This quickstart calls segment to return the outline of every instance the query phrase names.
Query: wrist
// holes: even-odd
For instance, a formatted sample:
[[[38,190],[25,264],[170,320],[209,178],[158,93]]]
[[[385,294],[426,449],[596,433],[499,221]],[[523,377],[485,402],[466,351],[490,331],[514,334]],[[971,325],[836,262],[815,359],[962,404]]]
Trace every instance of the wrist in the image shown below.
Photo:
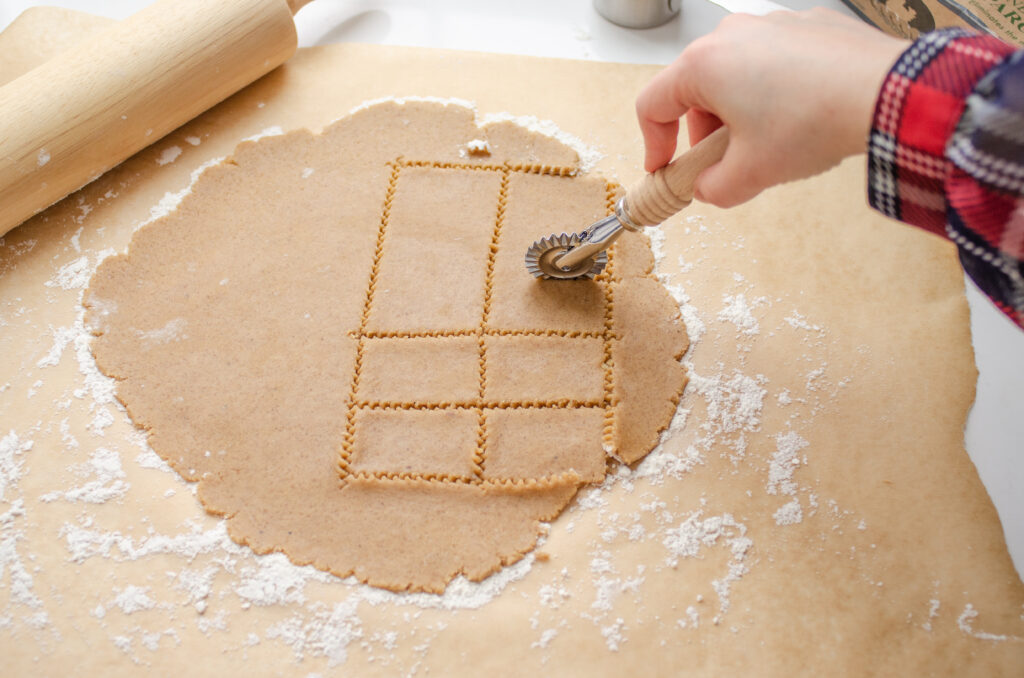
[[[844,157],[864,153],[867,149],[877,104],[882,87],[890,72],[901,56],[914,43],[894,38],[879,33],[878,38],[870,47],[856,66],[857,71],[848,90],[853,98],[848,104],[848,117],[844,129],[842,152]]]

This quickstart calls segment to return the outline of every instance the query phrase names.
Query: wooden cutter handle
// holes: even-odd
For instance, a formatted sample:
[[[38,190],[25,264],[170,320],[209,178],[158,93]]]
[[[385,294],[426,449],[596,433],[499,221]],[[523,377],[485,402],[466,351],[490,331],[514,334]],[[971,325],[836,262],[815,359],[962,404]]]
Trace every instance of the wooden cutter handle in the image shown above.
[[[720,127],[674,160],[668,165],[645,176],[628,190],[624,202],[627,217],[637,226],[650,226],[659,224],[689,205],[693,198],[693,183],[703,170],[719,161],[723,156],[729,141],[728,127]]]
[[[0,235],[94,179],[117,164],[283,63],[296,50],[297,40],[292,14],[310,0],[161,0],[72,47],[0,88]]]

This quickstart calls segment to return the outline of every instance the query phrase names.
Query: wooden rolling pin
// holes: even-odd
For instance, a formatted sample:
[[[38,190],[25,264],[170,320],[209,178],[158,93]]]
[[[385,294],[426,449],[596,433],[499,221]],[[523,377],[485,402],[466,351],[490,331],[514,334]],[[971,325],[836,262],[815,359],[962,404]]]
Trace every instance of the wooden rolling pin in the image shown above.
[[[292,15],[311,0],[159,0],[136,14],[84,40],[0,88],[0,236],[283,63],[296,50],[297,38]]]

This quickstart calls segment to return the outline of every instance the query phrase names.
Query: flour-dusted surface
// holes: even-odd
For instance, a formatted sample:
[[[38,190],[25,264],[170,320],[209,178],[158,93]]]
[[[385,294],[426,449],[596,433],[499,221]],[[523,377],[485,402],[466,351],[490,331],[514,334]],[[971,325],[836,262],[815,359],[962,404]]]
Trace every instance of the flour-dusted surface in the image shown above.
[[[88,333],[77,325],[81,294],[103,251],[121,252],[155,205],[187,188],[197,167],[230,153],[239,140],[276,126],[283,130],[326,125],[364,100],[414,91],[475,100],[480,109],[553,120],[606,155],[596,169],[629,185],[639,174],[638,138],[629,96],[608,96],[609,89],[636,91],[653,69],[351,46],[300,52],[284,73],[271,77],[6,238],[0,251],[0,403],[0,465],[19,469],[0,497],[0,650],[14,673],[134,675],[141,671],[217,675],[245,670],[282,675],[604,674],[798,675],[835,673],[1012,676],[1020,672],[1023,598],[990,506],[962,449],[961,430],[973,380],[960,280],[954,257],[941,243],[873,217],[855,191],[864,169],[854,161],[823,177],[765,194],[749,207],[722,213],[697,204],[653,234],[659,267],[696,341],[685,359],[696,375],[660,446],[630,470],[619,466],[602,484],[582,491],[532,554],[477,584],[457,579],[440,595],[388,593],[290,564],[279,555],[257,556],[229,539],[223,521],[205,515],[192,491],[135,433],[106,379],[89,367]],[[126,484],[128,490],[101,503],[67,500],[66,493],[103,479],[94,489]],[[170,145],[183,149],[176,161],[159,166],[159,152]],[[825,254],[808,265],[807,250]],[[801,521],[789,514],[798,501]]]

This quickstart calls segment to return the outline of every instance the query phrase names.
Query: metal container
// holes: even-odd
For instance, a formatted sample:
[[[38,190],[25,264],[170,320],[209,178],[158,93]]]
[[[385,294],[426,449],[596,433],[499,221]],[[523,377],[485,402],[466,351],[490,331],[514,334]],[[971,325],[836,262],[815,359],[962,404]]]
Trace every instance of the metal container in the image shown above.
[[[606,19],[618,25],[629,28],[650,28],[664,24],[679,13],[681,0],[593,0],[593,5],[597,12]]]

